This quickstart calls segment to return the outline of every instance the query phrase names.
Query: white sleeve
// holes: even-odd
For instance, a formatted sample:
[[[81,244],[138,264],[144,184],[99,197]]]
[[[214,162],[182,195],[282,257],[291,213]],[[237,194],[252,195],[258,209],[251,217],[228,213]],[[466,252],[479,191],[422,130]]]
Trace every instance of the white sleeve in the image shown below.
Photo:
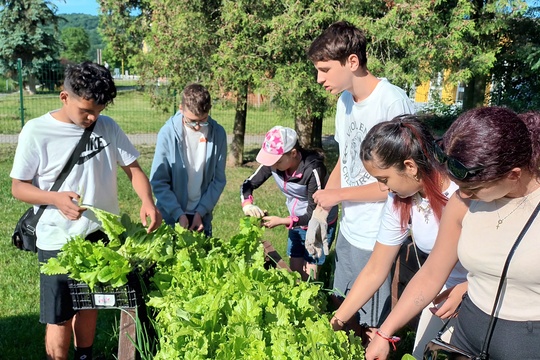
[[[36,175],[38,166],[40,162],[39,155],[39,148],[35,141],[35,137],[31,130],[32,126],[25,125],[22,129],[18,138],[18,143],[13,162],[13,166],[10,175],[11,178],[21,180],[33,180],[34,176]]]
[[[400,216],[394,207],[394,198],[392,194],[389,194],[384,207],[380,225],[378,234],[377,241],[382,244],[391,246],[400,245],[405,241],[409,233],[409,226],[405,229],[401,229]]]

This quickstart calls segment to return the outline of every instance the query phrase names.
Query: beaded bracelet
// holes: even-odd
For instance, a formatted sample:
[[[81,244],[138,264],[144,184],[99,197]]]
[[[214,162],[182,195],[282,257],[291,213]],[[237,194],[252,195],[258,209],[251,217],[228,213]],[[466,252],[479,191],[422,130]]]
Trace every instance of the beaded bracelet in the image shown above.
[[[395,350],[396,352],[396,346],[395,344],[401,340],[399,337],[395,336],[389,336],[385,334],[384,334],[380,329],[376,331],[376,334],[386,340],[392,344],[394,352]]]

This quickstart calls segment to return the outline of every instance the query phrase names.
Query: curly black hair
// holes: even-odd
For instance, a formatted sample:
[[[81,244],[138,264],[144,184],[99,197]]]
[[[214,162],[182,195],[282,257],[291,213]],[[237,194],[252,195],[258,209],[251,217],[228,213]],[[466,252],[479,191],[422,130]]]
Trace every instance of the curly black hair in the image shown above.
[[[108,105],[112,103],[117,94],[116,87],[110,71],[103,66],[92,62],[87,61],[82,63],[68,66],[65,71],[64,88],[67,91],[86,100],[92,100],[99,105]]]

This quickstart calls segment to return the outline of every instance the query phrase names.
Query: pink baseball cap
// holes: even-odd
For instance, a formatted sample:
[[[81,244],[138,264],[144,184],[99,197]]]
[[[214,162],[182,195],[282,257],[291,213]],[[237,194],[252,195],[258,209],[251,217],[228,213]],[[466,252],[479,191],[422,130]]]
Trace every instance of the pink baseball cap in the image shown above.
[[[268,166],[272,166],[280,159],[282,155],[292,150],[296,145],[298,138],[297,133],[291,128],[279,126],[275,126],[267,132],[262,147],[255,160],[263,165]]]

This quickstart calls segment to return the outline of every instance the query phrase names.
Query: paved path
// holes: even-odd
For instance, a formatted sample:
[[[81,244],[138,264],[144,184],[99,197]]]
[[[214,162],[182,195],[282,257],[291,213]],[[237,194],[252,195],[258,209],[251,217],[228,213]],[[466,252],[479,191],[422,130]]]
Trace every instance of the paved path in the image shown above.
[[[153,133],[147,134],[128,134],[128,136],[134,145],[155,145],[157,138],[157,134]],[[245,135],[244,141],[245,145],[261,144],[264,139],[264,135]],[[12,135],[0,134],[0,143],[7,143],[16,144],[18,140],[18,135]],[[333,136],[324,136],[322,142],[326,144],[333,141]],[[230,144],[232,140],[232,135],[228,135],[228,143]]]
[[[134,145],[155,145],[157,138],[157,134],[153,133],[146,134],[128,134],[129,138]],[[246,135],[244,140],[246,145],[253,144],[261,144],[264,139],[264,135]],[[18,141],[18,135],[6,134],[0,134],[0,143],[5,143],[16,144]],[[232,135],[228,135],[228,143],[230,144],[232,140]]]

